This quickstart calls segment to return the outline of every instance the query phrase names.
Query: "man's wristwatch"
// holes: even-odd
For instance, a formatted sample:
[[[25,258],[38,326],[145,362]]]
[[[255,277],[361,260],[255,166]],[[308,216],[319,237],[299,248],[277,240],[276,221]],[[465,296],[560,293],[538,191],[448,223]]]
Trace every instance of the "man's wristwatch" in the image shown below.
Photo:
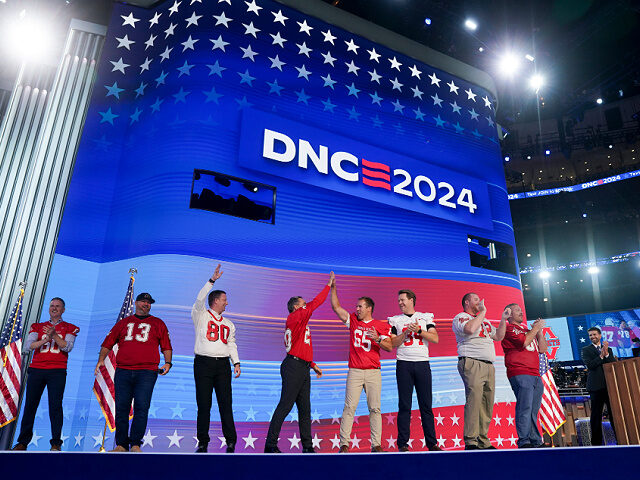
[[[234,368],[236,366],[240,366],[241,365],[240,362],[238,362],[234,364]]]
[[[420,328],[417,333],[418,334],[420,335],[422,333],[422,329]]]
[[[210,278],[208,281],[212,284],[216,283],[214,282],[216,281]]]
[[[171,366],[172,367],[173,366],[172,362],[165,362],[165,364],[167,364]]]

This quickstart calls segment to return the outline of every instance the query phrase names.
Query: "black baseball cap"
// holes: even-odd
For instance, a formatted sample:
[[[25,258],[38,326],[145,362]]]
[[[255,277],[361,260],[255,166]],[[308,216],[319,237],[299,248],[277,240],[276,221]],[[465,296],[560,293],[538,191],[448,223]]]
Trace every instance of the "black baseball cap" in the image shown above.
[[[136,301],[147,301],[151,304],[155,303],[155,301],[151,296],[150,294],[145,292],[146,293],[141,293],[136,297]]]

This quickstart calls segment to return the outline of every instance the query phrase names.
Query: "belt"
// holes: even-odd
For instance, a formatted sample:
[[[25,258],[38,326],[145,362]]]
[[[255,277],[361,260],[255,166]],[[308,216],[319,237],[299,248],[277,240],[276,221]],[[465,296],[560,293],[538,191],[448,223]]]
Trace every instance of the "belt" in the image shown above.
[[[469,358],[468,359],[474,360],[488,364],[492,365],[493,363],[493,362],[486,360],[479,359],[471,357],[461,356],[457,358],[460,360]]]
[[[195,357],[199,357],[205,359],[213,360],[216,361],[220,360],[224,360],[228,361],[230,358],[229,356],[221,357],[215,357],[197,354],[195,354]]]
[[[310,366],[311,362],[304,360],[296,356],[289,354],[287,354],[287,357],[297,361],[303,363],[308,366]]]

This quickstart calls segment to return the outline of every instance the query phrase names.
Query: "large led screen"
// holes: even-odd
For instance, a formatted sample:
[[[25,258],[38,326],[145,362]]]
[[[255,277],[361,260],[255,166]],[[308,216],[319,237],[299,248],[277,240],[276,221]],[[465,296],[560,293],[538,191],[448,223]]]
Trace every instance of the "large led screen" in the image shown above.
[[[439,444],[446,449],[461,448],[464,392],[457,370],[456,346],[451,324],[464,294],[473,290],[486,300],[490,320],[497,321],[505,304],[523,301],[515,267],[496,263],[515,262],[513,255],[497,259],[492,245],[515,246],[495,123],[496,98],[485,88],[350,31],[347,21],[338,26],[271,0],[164,2],[149,10],[116,3],[103,52],[65,209],[47,294],[67,300],[65,319],[82,328],[70,359],[65,401],[64,450],[97,450],[105,421],[91,390],[99,345],[117,317],[128,284],[128,268],[137,268],[135,293],[150,292],[156,300],[151,312],[167,322],[174,348],[174,369],[156,383],[143,450],[193,451],[196,410],[193,374],[194,333],[190,312],[196,294],[220,262],[225,273],[216,285],[228,293],[227,317],[235,322],[243,375],[233,381],[234,412],[239,439],[237,451],[262,451],[268,424],[279,397],[286,301],[293,295],[314,298],[334,269],[343,306],[353,309],[359,296],[368,295],[376,301],[374,316],[380,320],[397,313],[397,290],[408,287],[417,293],[417,309],[434,313],[441,341],[431,347],[435,416]],[[316,449],[335,452],[347,370],[348,332],[326,302],[314,315],[310,324],[315,358],[326,374],[312,381],[312,424]],[[496,404],[490,436],[497,447],[515,447],[512,396],[498,344]],[[382,370],[383,448],[396,449],[397,394],[394,355],[384,354]],[[370,451],[367,408],[362,398],[353,432],[353,451]],[[282,429],[280,447],[287,452],[300,451],[295,408]],[[48,421],[43,401],[32,448],[47,449]],[[416,410],[412,423],[412,449],[425,449]],[[222,436],[214,401],[211,432],[214,439]],[[470,246],[471,238],[487,239],[488,244]],[[113,446],[113,433],[107,433],[107,447]],[[223,448],[215,441],[209,451]]]

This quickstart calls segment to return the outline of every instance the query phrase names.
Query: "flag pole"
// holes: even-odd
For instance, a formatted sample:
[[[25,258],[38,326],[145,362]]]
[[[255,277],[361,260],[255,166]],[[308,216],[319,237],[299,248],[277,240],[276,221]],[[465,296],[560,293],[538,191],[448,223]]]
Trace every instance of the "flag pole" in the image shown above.
[[[107,424],[108,424],[106,416],[105,417],[105,423],[104,425],[102,438],[101,445],[98,451],[99,453],[103,453],[107,451],[106,450],[104,446],[106,437]],[[135,281],[135,279],[134,275],[137,274],[137,269],[133,267],[129,269],[128,274],[130,278],[134,281]]]

